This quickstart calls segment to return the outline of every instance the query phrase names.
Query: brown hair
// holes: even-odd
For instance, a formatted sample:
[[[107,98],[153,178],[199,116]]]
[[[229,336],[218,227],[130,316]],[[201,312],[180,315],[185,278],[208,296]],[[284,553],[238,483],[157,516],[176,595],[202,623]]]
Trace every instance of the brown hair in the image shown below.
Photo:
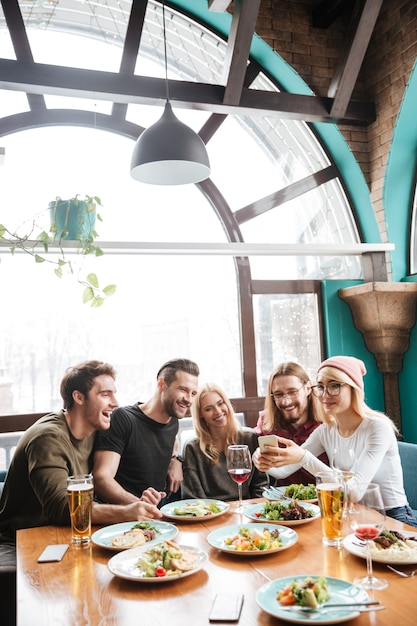
[[[295,362],[282,362],[273,371],[269,377],[264,407],[265,411],[265,415],[263,424],[263,428],[265,432],[278,430],[286,426],[283,417],[282,412],[271,395],[272,391],[272,385],[276,377],[285,376],[295,376],[299,379],[301,383],[306,384],[310,381],[310,377],[304,368],[299,364]],[[311,393],[308,397],[308,420],[316,422],[320,422],[315,410],[315,405]]]
[[[115,369],[110,364],[96,360],[89,360],[68,368],[60,384],[60,391],[64,405],[64,409],[70,409],[74,406],[73,392],[78,391],[86,397],[94,384],[94,379],[101,375],[107,375],[115,379],[116,375]]]
[[[167,386],[170,386],[176,378],[177,371],[182,371],[191,375],[199,377],[199,369],[198,365],[194,362],[190,360],[181,358],[170,360],[163,364],[158,371],[157,375],[157,379],[162,378],[164,379]]]

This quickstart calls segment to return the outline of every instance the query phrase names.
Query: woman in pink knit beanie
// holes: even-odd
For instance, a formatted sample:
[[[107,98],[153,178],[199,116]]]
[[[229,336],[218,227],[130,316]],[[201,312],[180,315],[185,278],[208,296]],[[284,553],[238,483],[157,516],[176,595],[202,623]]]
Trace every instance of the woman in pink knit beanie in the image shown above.
[[[287,447],[268,447],[268,452],[260,454],[259,447],[253,456],[253,462],[260,471],[265,471],[275,478],[284,478],[301,467],[313,474],[326,470],[326,466],[317,457],[325,452],[330,460],[336,448],[353,448],[356,457],[354,477],[350,480],[350,484],[373,482],[379,484],[387,516],[417,527],[417,520],[413,515],[404,491],[402,470],[396,435],[397,430],[392,420],[382,413],[371,409],[364,401],[364,378],[367,369],[361,359],[351,356],[333,356],[320,363],[317,374],[317,384],[311,387],[317,403],[317,413],[322,423],[300,447],[289,439],[278,438],[279,442]]]

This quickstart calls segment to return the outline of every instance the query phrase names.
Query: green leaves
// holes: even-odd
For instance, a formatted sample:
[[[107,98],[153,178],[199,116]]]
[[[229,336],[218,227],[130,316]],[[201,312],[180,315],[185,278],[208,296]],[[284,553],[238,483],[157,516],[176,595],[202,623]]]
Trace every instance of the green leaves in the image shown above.
[[[70,254],[75,254],[76,259],[80,261],[78,269],[75,261],[66,258],[66,250],[61,244],[61,239],[69,232],[62,230],[57,238],[56,219],[52,219],[49,233],[39,227],[34,218],[28,233],[23,235],[8,230],[5,225],[0,224],[0,241],[9,248],[12,255],[19,250],[24,252],[33,257],[37,264],[50,263],[54,266],[54,275],[61,279],[65,273],[76,274],[78,282],[84,287],[82,298],[83,303],[89,303],[91,307],[101,307],[105,299],[115,294],[116,285],[111,284],[101,289],[96,273],[89,273],[85,279],[79,278],[84,256],[90,255],[101,257],[104,253],[102,249],[94,243],[98,233],[94,230],[90,230],[90,234],[83,235],[80,229],[77,235],[78,245],[75,251],[71,250]],[[88,211],[95,213],[95,218],[102,222],[102,217],[95,212],[96,205],[102,206],[101,199],[97,196],[85,195],[84,199],[79,198],[77,193],[71,200],[81,210],[81,216],[85,216],[86,212],[85,205],[88,204]],[[56,204],[62,200],[58,195],[55,202],[50,203],[47,212],[52,207],[56,211]],[[50,252],[51,244],[54,244],[52,252]],[[59,254],[57,255],[57,244],[59,249]]]
[[[106,297],[108,297],[114,294],[116,290],[116,285],[109,285],[100,290],[98,279],[95,273],[91,273],[86,277],[86,281],[83,283],[86,287],[83,292],[83,304],[90,303],[90,307],[96,308],[100,306],[104,303]]]

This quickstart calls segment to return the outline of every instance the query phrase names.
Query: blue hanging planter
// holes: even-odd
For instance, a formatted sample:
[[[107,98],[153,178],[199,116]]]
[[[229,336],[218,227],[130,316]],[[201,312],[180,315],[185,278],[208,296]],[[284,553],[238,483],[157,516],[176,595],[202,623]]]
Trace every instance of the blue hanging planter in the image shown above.
[[[58,240],[87,241],[94,236],[94,230],[96,219],[96,203],[94,198],[86,196],[84,200],[79,199],[77,196],[68,200],[62,200],[59,198],[49,203],[49,207],[51,224],[50,230],[53,234],[54,238]]]

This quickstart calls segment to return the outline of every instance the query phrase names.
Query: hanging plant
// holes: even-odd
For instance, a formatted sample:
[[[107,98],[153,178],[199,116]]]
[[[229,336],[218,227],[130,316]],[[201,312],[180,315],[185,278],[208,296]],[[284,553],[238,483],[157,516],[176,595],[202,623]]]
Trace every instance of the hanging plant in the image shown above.
[[[108,285],[101,289],[96,273],[89,273],[85,278],[81,278],[82,257],[89,255],[100,256],[104,254],[101,248],[95,244],[95,240],[98,235],[95,229],[96,220],[102,221],[101,217],[97,212],[97,206],[102,206],[100,197],[86,195],[82,200],[78,194],[68,200],[63,200],[58,196],[48,206],[51,221],[49,234],[37,225],[36,218],[30,221],[31,225],[29,231],[23,235],[19,234],[20,228],[15,233],[0,223],[0,245],[9,248],[13,255],[18,249],[33,257],[36,263],[51,263],[54,267],[54,272],[57,277],[61,278],[66,271],[76,276],[77,280],[84,288],[82,297],[83,303],[89,303],[91,307],[100,307],[106,299],[116,292],[116,285]],[[77,241],[76,259],[81,261],[81,267],[77,267],[76,263],[65,252],[62,241]],[[51,244],[58,244],[58,258],[49,254]],[[54,245],[54,256],[57,249]]]

